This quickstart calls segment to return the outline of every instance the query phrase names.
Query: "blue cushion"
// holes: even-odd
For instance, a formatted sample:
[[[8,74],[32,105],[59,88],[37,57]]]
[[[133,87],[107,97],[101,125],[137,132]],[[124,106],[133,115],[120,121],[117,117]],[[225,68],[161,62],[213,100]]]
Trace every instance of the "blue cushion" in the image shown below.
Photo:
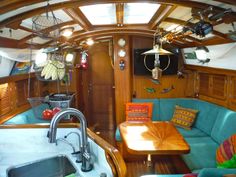
[[[42,119],[42,113],[44,110],[49,108],[48,104],[40,104],[40,105],[33,108],[21,114],[26,114],[27,119],[28,123],[29,124],[42,123],[46,123],[50,122],[50,120],[46,120]]]
[[[192,138],[185,138],[185,140],[189,143],[191,151],[189,152],[191,153],[182,156],[184,160],[190,169],[191,171],[204,168],[215,168],[216,166],[216,149],[217,149],[219,145],[209,137],[196,137]]]
[[[115,134],[115,139],[116,141],[121,142],[122,140],[119,128],[117,127]]]
[[[195,107],[195,99],[181,98],[173,98],[169,99],[164,98],[166,99],[160,99],[160,119],[164,121],[168,121],[172,119],[175,108],[175,105],[178,105],[182,107],[194,109]]]
[[[138,99],[134,98],[133,97],[132,102],[140,103],[145,102],[143,103],[148,102],[153,103],[152,119],[154,121],[161,119],[159,118],[160,116],[160,106],[159,108],[160,103],[159,99]]]
[[[28,124],[43,123],[47,123],[51,121],[49,120],[43,120],[42,117],[42,113],[44,110],[49,108],[48,104],[41,104],[38,106],[33,108],[19,114],[13,117],[4,123],[5,124]],[[33,109],[37,110],[35,111],[35,113]],[[36,114],[37,112],[37,116],[36,118]]]
[[[7,120],[9,121],[4,122],[4,124],[27,124],[28,122],[27,121],[27,117],[25,116],[26,115],[20,114],[13,117],[14,118]]]
[[[187,130],[183,128],[179,127],[177,127],[178,131],[184,136],[182,137],[204,137],[208,136],[207,134],[202,131],[198,129],[193,127],[191,130]]]
[[[211,134],[212,128],[216,120],[217,115],[219,110],[221,107],[211,103],[204,101],[200,100],[196,100],[195,109],[198,110],[199,110],[199,112],[194,125],[195,126],[209,135]]]
[[[209,168],[205,168],[204,170],[203,168],[200,172],[198,177],[221,177],[226,174],[236,174],[236,169],[225,169]]]
[[[220,144],[221,143],[226,139],[230,137],[231,135],[236,133],[236,114],[235,112],[224,108],[225,109],[221,109],[218,114],[217,119],[212,130],[211,134],[212,138]]]

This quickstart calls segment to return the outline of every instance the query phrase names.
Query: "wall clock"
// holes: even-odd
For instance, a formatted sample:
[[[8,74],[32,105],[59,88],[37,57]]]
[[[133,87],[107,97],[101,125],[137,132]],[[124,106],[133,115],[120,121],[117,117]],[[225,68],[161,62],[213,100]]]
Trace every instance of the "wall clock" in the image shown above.
[[[118,40],[118,44],[120,47],[124,47],[126,43],[125,39],[121,38]]]

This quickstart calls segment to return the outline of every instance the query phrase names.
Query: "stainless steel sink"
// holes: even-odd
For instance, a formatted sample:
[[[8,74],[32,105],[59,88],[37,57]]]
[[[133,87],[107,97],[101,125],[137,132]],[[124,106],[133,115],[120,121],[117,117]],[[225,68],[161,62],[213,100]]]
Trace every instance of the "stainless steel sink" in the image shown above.
[[[36,161],[21,165],[14,166],[7,169],[7,177],[64,177],[71,174],[76,173],[76,170],[71,161],[64,155],[59,155],[57,156],[45,159],[37,160]]]

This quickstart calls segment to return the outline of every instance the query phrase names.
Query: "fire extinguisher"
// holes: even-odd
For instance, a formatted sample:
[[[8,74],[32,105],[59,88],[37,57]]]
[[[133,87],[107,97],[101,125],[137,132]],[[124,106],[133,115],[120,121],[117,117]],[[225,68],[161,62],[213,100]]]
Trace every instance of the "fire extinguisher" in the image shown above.
[[[83,69],[87,69],[88,65],[88,61],[87,56],[88,58],[87,50],[86,52],[85,50],[81,52],[81,56],[80,67]]]

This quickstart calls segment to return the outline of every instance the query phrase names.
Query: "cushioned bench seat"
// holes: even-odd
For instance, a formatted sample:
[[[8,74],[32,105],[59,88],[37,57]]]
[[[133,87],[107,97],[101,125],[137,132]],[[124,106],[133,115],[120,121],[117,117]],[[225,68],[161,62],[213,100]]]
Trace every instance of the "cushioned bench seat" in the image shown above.
[[[49,108],[47,104],[42,104],[38,106],[34,109],[37,109],[37,112],[41,114],[39,116],[38,114],[38,119],[35,115],[33,111],[33,109],[30,109],[26,111],[19,114],[18,114],[7,121],[3,123],[6,124],[29,124],[42,123],[46,123],[50,122],[47,120],[43,120],[42,117],[42,113],[44,110]]]
[[[212,168],[216,167],[216,151],[219,146],[211,137],[193,137],[189,138],[185,138],[185,139],[188,143],[190,145],[190,149],[191,151],[189,154],[185,155],[182,156],[184,161],[185,161],[191,171],[198,171],[203,168]]]
[[[189,144],[191,149],[190,153],[182,156],[184,161],[192,171],[203,171],[200,169],[207,168],[216,168],[216,151],[221,143],[232,135],[236,133],[236,112],[220,106],[204,101],[196,99],[180,98],[172,98],[170,99],[133,99],[132,102],[152,102],[153,104],[152,120],[157,121],[169,121],[172,119],[176,104],[177,105],[187,108],[193,109],[199,111],[196,119],[193,125],[191,130],[187,130],[182,128],[176,127],[179,131],[184,137]],[[116,138],[116,141],[122,141],[118,127],[115,134]]]

